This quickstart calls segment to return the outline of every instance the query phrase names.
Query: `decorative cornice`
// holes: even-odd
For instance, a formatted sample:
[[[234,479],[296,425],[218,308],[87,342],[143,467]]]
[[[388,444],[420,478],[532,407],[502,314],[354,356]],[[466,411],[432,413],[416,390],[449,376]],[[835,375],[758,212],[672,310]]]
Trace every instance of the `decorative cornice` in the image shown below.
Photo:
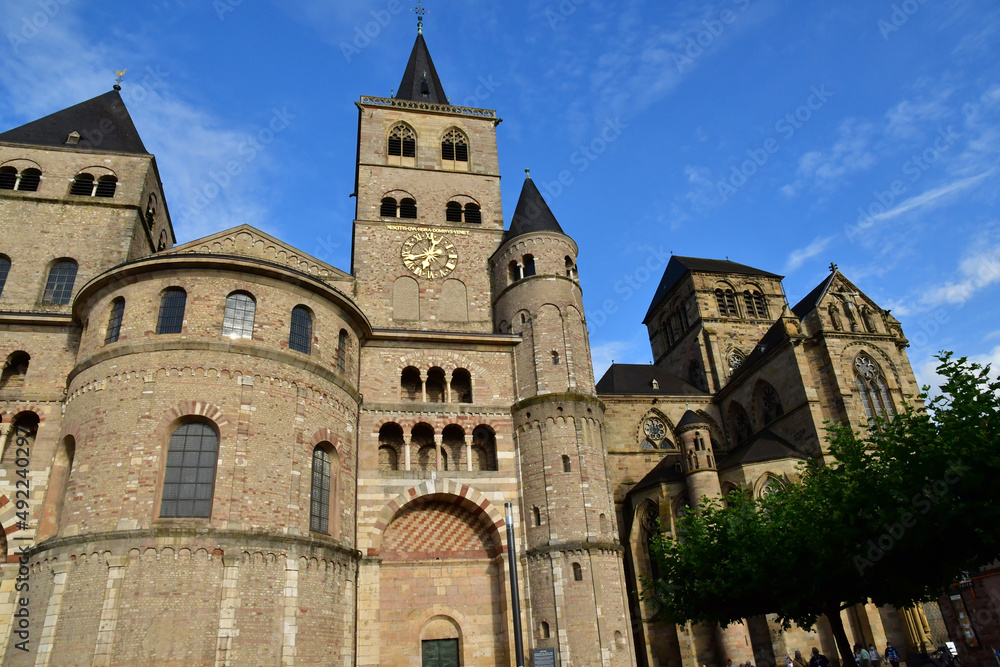
[[[388,98],[369,96],[361,96],[358,106],[369,106],[387,108],[394,108],[443,114],[488,119],[498,123],[502,120],[497,117],[495,110],[474,108],[407,100],[395,98]]]

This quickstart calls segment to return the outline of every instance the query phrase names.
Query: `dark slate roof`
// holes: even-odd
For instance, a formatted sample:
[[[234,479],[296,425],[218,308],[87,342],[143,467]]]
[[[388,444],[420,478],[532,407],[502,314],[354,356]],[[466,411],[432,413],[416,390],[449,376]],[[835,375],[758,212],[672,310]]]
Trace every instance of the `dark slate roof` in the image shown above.
[[[563,230],[530,177],[525,179],[522,189],[510,226],[505,235],[503,241],[506,242],[521,235],[541,231],[550,231],[564,234]]]
[[[836,273],[831,271],[831,274],[818,285],[791,309],[794,314],[801,319],[803,318],[814,309],[815,309],[826,292]]]
[[[788,338],[784,320],[779,318],[768,330],[753,349],[747,356],[743,363],[730,375],[729,384],[750,370],[758,361],[766,356],[781,343]]]
[[[706,423],[705,419],[700,415],[691,410],[687,410],[684,414],[679,422],[677,423],[676,428],[684,427],[689,425],[704,424]]]
[[[677,464],[681,462],[680,454],[668,454],[638,482],[629,490],[626,496],[660,484],[662,482],[671,482],[682,481],[684,478],[684,473],[677,469]]]
[[[94,98],[0,134],[0,141],[35,146],[46,146],[84,150],[95,150],[119,153],[149,154],[142,142],[118,90],[113,90]],[[82,135],[77,145],[66,145],[68,135],[75,131]]]
[[[660,395],[678,395],[707,396],[707,394],[675,375],[661,368],[652,365],[634,364],[613,364],[596,385],[598,395],[621,394]],[[658,380],[658,389],[652,389],[652,379]]]
[[[755,275],[781,279],[782,276],[731,261],[677,256],[672,256],[666,268],[654,295],[642,324],[647,324],[654,312],[670,291],[687,272],[743,274],[748,275]]]
[[[788,442],[770,430],[765,429],[745,443],[730,451],[716,466],[720,470],[729,468],[739,465],[788,458],[806,459],[808,457]]]
[[[395,99],[422,101],[438,104],[449,104],[422,34],[418,34],[412,50]]]

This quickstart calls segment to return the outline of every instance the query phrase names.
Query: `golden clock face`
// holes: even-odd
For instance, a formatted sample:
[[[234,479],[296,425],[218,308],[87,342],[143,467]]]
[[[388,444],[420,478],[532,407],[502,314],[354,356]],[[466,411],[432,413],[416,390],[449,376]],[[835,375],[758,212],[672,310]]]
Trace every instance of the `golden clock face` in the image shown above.
[[[405,241],[401,249],[401,255],[404,265],[415,275],[429,279],[446,277],[456,266],[458,255],[457,250],[448,237],[437,233],[428,231],[415,234]]]

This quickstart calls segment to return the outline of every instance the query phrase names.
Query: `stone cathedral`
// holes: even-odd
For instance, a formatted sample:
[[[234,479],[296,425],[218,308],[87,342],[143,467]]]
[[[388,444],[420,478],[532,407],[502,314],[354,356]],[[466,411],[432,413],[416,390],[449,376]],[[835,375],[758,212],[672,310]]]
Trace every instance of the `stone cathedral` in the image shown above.
[[[501,207],[496,111],[452,106],[419,33],[395,98],[360,97],[352,266],[342,271],[247,225],[183,243],[176,240],[155,157],[148,153],[116,89],[0,135],[0,551],[3,555],[0,613],[4,665],[291,665],[490,666],[515,664],[514,619],[504,505],[512,502],[522,634],[527,665],[723,665],[727,658],[764,665],[815,645],[837,656],[827,628],[782,630],[767,616],[723,628],[660,621],[640,596],[643,578],[656,574],[646,548],[652,532],[709,498],[739,487],[760,495],[794,478],[800,461],[825,455],[824,419],[861,425],[874,414],[891,414],[917,389],[900,323],[836,270],[791,308],[778,275],[729,261],[673,256],[644,318],[655,363],[614,366],[595,384],[571,221],[558,221],[529,177],[507,225]],[[935,604],[900,611],[868,605],[843,612],[851,639],[908,648],[941,634],[941,611]]]

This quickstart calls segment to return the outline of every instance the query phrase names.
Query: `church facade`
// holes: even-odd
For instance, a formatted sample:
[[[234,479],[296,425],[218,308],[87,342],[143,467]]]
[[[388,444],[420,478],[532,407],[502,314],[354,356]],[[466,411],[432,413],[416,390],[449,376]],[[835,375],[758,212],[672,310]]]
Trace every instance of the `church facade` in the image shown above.
[[[826,455],[821,423],[828,419],[860,426],[874,414],[890,414],[917,390],[900,324],[836,270],[792,309],[786,305],[780,276],[734,262],[672,257],[645,317],[656,362],[649,366],[615,365],[595,384],[577,263],[578,249],[528,178],[508,226],[502,214],[495,111],[451,106],[420,33],[395,98],[360,97],[352,267],[346,273],[247,225],[178,244],[154,157],[145,149],[117,89],[0,135],[0,554],[0,623],[4,665],[515,665],[514,575],[520,591],[520,625],[528,665],[722,665],[727,658],[765,664],[812,643],[835,655],[828,632],[782,631],[764,616],[726,629],[659,622],[637,592],[655,571],[646,549],[651,533],[708,497],[739,487],[760,494],[795,477],[799,461]],[[861,641],[914,647],[940,631],[937,606],[898,611],[870,606],[844,611],[850,633]],[[504,504],[512,503],[517,573],[509,571]]]

